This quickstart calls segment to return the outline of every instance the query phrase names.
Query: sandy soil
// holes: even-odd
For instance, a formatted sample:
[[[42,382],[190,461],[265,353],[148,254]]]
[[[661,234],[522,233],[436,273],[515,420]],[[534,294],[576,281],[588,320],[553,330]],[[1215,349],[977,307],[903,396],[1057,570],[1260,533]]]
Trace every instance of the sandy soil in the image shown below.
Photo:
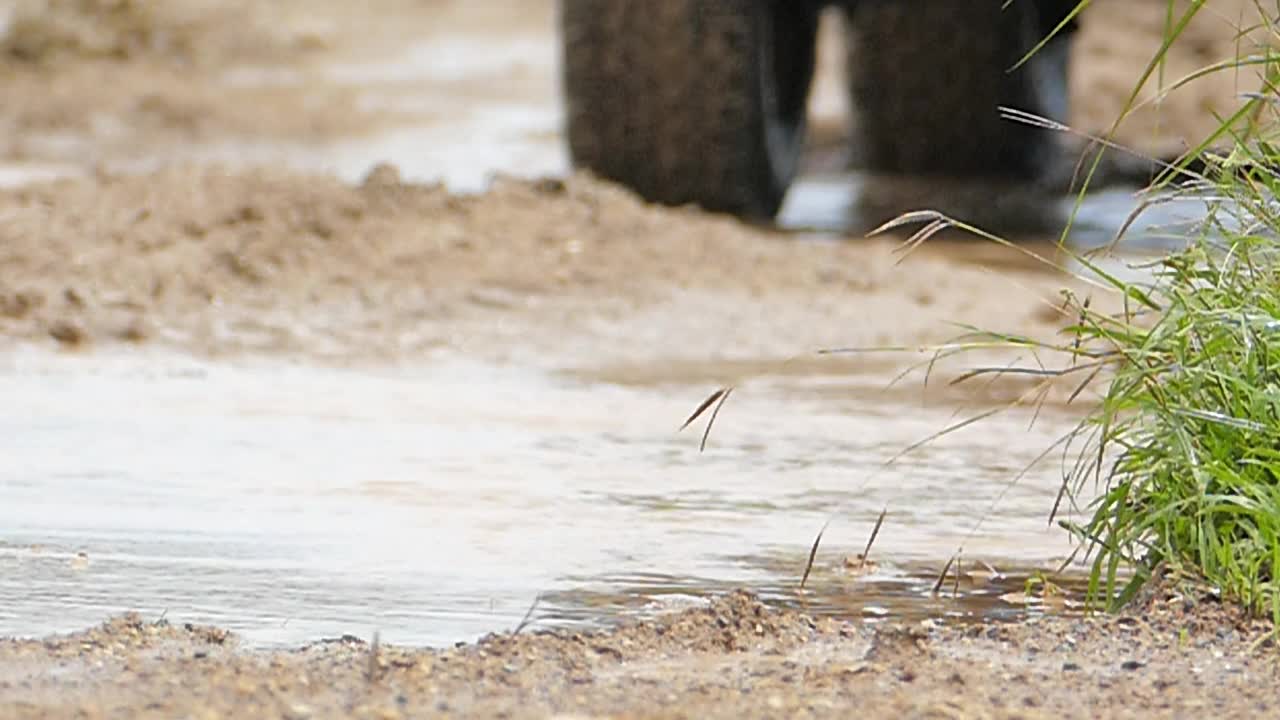
[[[196,143],[285,141],[302,144],[369,135],[393,127],[439,121],[429,107],[409,108],[361,102],[360,82],[341,81],[329,72],[336,64],[387,61],[414,43],[481,30],[493,34],[551,25],[551,4],[534,6],[513,2],[466,3],[455,0],[379,0],[358,4],[280,0],[270,2],[199,0],[154,3],[144,0],[0,0],[0,93],[7,99],[0,111],[0,157],[12,160],[69,162],[90,167],[105,163],[127,165],[166,149],[182,149]],[[499,92],[520,93],[519,85],[528,79],[515,74]],[[432,88],[437,92],[477,92],[463,86]],[[421,86],[408,89],[405,95],[422,95]]]
[[[692,380],[727,382],[818,346],[928,343],[950,338],[958,321],[1051,338],[1068,320],[1056,311],[1063,287],[1088,288],[1011,252],[971,243],[937,242],[900,263],[895,241],[816,242],[695,212],[647,207],[625,192],[584,178],[500,183],[484,196],[460,198],[435,187],[402,183],[391,168],[378,168],[359,186],[286,171],[174,166],[141,176],[97,174],[0,192],[0,347],[166,346],[207,357],[280,352],[305,362],[420,362],[435,352],[583,367],[618,381]],[[1168,599],[1126,617],[1045,620],[1017,625],[876,630],[764,610],[749,597],[734,595],[668,620],[609,633],[500,636],[448,651],[370,648],[349,640],[271,654],[243,650],[222,630],[154,625],[130,617],[69,637],[0,642],[0,717],[394,717],[440,713],[480,716],[780,716],[866,713],[868,717],[1028,717],[1088,714],[1099,717],[1197,716],[1201,712],[1265,715],[1278,689],[1272,660],[1248,656],[1246,645],[1263,630],[1197,605],[1193,612]],[[373,12],[352,12],[346,4],[296,1],[147,3],[53,0],[18,5],[0,48],[0,157],[41,160],[62,136],[85,148],[86,164],[142,146],[235,137],[324,139],[422,119],[359,108],[351,89],[311,75],[319,59],[366,54],[403,44],[416,28],[494,20],[510,6],[377,0]],[[1163,2],[1100,1],[1086,23],[1075,88],[1082,127],[1108,125],[1153,34]],[[1204,107],[1230,99],[1234,83],[1199,84],[1163,105],[1154,139],[1155,108],[1125,125],[1126,136],[1145,149],[1163,150],[1201,134]],[[228,66],[267,66],[313,80],[285,85],[227,82]],[[1185,61],[1204,61],[1230,46],[1220,23]],[[902,361],[856,357],[844,367],[889,378]],[[1020,394],[1026,385],[1008,384],[989,393]],[[550,17],[540,4],[530,23]]]
[[[183,166],[140,177],[95,176],[0,193],[0,252],[7,270],[0,283],[0,342],[30,341],[75,346],[152,341],[211,356],[246,351],[292,351],[333,359],[400,360],[443,348],[511,355],[513,346],[570,357],[583,342],[608,359],[670,357],[777,359],[818,346],[923,343],[950,337],[944,322],[998,323],[1006,329],[1045,336],[1062,323],[1051,307],[1066,280],[1002,251],[940,242],[899,266],[890,241],[841,246],[809,243],[694,212],[645,208],[624,192],[579,177],[565,183],[506,183],[482,198],[454,199],[438,188],[399,184],[391,170],[377,172],[361,187],[278,170],[247,172]],[[40,159],[52,137],[72,137],[90,161],[146,147],[230,137],[323,139],[429,117],[385,118],[353,102],[354,89],[314,74],[322,59],[391,55],[415,37],[485,28],[551,27],[551,5],[539,4],[521,15],[502,3],[379,1],[360,13],[340,3],[157,3],[92,0],[26,0],[16,3],[0,46],[0,88],[8,100],[0,110],[0,157]],[[1162,27],[1164,2],[1132,3],[1102,0],[1085,19],[1073,97],[1083,127],[1098,128],[1113,116]],[[1184,139],[1203,130],[1193,123],[1239,88],[1235,81],[1201,82],[1163,105],[1161,127]],[[1198,22],[1179,64],[1202,62],[1232,50],[1228,2]],[[264,66],[303,77],[302,82],[237,84],[226,79],[235,68]],[[1147,113],[1130,126],[1139,139],[1154,121]]]
[[[1011,329],[1051,334],[1061,319],[1053,307],[1064,278],[1019,259],[1017,254],[962,242],[947,247],[965,251],[967,264],[954,262],[942,248],[899,262],[896,240],[853,244],[807,241],[692,211],[647,207],[622,190],[585,179],[504,182],[483,196],[456,197],[437,187],[401,183],[392,169],[383,166],[356,188],[325,178],[270,171],[230,174],[215,169],[177,168],[146,176],[99,177],[0,191],[0,260],[9,270],[0,281],[0,332],[5,342],[36,341],[74,346],[150,340],[202,355],[288,350],[338,359],[414,360],[437,348],[492,353],[509,347],[573,358],[578,342],[599,359],[782,357],[833,344],[917,343],[942,340],[954,332],[940,323],[998,318]],[[989,268],[1004,263],[1009,275],[994,279]],[[999,296],[983,291],[994,283],[1006,286]]]
[[[777,717],[961,718],[1265,717],[1274,714],[1279,683],[1270,629],[1203,600],[1164,592],[1124,615],[1041,619],[1006,625],[942,626],[932,622],[910,626],[865,626],[768,609],[742,592],[648,623],[599,632],[557,631],[491,635],[472,645],[439,651],[376,646],[350,636],[288,651],[265,652],[240,649],[234,636],[214,628],[169,625],[126,615],[84,632],[36,641],[0,641],[0,716],[11,718],[82,717],[86,718],[253,717],[263,718],[540,717],[578,718]]]
[[[1188,149],[1210,134],[1218,126],[1213,116],[1226,117],[1241,105],[1240,93],[1257,91],[1261,86],[1256,70],[1226,67],[1189,82],[1185,80],[1197,71],[1273,44],[1275,40],[1259,25],[1258,4],[1250,0],[1216,0],[1206,5],[1185,29],[1177,45],[1170,49],[1163,66],[1156,71],[1138,94],[1133,109],[1120,124],[1113,138],[1122,144],[1159,157],[1171,157]],[[1096,0],[1082,17],[1080,33],[1074,51],[1072,68],[1072,124],[1083,131],[1098,135],[1107,134],[1126,105],[1143,73],[1163,42],[1169,5],[1165,0]],[[1187,0],[1175,1],[1173,23],[1193,4]]]

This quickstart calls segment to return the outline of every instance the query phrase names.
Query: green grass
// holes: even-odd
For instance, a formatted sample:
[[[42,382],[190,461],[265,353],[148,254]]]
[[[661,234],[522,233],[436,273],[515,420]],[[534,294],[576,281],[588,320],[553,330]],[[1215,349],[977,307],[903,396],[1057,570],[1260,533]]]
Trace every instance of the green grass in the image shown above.
[[[1242,98],[1240,111],[1219,120],[1220,128],[1152,184],[1170,197],[1204,198],[1207,215],[1185,238],[1186,245],[1155,263],[1150,281],[1125,282],[1104,272],[1088,254],[1073,254],[1089,276],[1123,300],[1123,312],[1106,312],[1075,296],[1067,299],[1068,316],[1078,318],[1057,344],[989,333],[989,339],[1064,357],[1064,366],[1048,375],[1080,374],[1101,388],[1101,399],[1069,439],[1080,451],[1068,469],[1060,501],[1084,506],[1083,521],[1058,521],[1080,540],[1082,556],[1090,565],[1090,600],[1112,607],[1125,604],[1157,571],[1192,579],[1280,623],[1280,200],[1280,150],[1266,128],[1280,125],[1279,57],[1267,45],[1246,44],[1242,31],[1236,59],[1204,70],[1261,79],[1265,91]],[[1166,53],[1176,45],[1193,17],[1214,7],[1214,2],[1169,3],[1167,39],[1142,78],[1161,77]],[[1276,38],[1277,27],[1251,28]],[[1171,91],[1182,83],[1160,81]],[[1136,87],[1128,108],[1137,104]]]
[[[1244,233],[1227,235],[1221,248],[1204,237],[1160,262],[1156,281],[1146,289],[1126,284],[1122,290],[1140,295],[1139,307],[1146,312],[1111,317],[1079,306],[1080,321],[1071,328],[1089,358],[1104,361],[1110,370],[1104,398],[1078,430],[1088,441],[1068,477],[1067,495],[1081,496],[1100,484],[1102,493],[1092,504],[1092,518],[1067,526],[1082,539],[1093,558],[1090,590],[1124,602],[1158,566],[1202,579],[1232,598],[1280,618],[1280,414],[1280,273],[1275,240]],[[1117,579],[1122,568],[1135,572],[1125,591],[1117,593]]]

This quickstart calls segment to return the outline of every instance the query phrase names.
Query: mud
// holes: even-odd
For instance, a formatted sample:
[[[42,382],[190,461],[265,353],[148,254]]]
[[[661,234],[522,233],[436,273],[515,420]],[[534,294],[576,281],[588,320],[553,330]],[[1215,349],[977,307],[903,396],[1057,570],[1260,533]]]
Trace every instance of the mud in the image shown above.
[[[875,628],[766,608],[754,596],[740,592],[716,598],[707,606],[600,632],[552,631],[496,634],[451,650],[420,650],[388,646],[350,635],[279,653],[246,651],[224,630],[124,616],[83,632],[36,641],[0,641],[0,714],[15,718],[83,717],[114,718],[254,716],[263,718],[538,717],[588,718],[775,717],[1039,718],[1088,715],[1095,718],[1235,716],[1269,716],[1278,690],[1272,628],[1190,595],[1164,591],[1123,615],[1039,619],[1011,625],[943,625],[936,622]]]
[[[658,357],[779,361],[823,346],[919,344],[948,338],[942,319],[968,323],[998,317],[1008,330],[1051,336],[1065,320],[1053,308],[1065,278],[1015,252],[958,243],[902,258],[896,239],[847,244],[783,235],[695,212],[647,207],[625,191],[586,179],[502,182],[483,196],[457,197],[438,186],[401,183],[392,169],[381,167],[355,188],[330,178],[267,170],[233,174],[210,168],[177,167],[146,176],[103,176],[0,191],[0,260],[7,269],[0,286],[0,329],[8,344],[30,340],[50,346],[83,347],[150,341],[208,357],[270,351],[388,361],[422,359],[435,350],[459,350],[494,357],[516,350],[570,362],[586,353],[598,362],[647,362]],[[996,277],[985,266],[1011,263],[1025,266]],[[1000,295],[985,291],[994,283],[1005,286]]]

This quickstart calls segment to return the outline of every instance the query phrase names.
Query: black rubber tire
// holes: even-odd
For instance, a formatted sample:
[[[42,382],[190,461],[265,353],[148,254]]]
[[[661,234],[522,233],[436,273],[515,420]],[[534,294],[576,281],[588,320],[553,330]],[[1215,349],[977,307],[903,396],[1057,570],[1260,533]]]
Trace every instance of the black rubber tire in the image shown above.
[[[1001,105],[1061,121],[1067,121],[1067,66],[1071,34],[1060,35],[1016,70],[1009,71],[1065,15],[1027,0],[1014,1],[1002,10],[1005,0],[861,0],[849,10],[850,51],[848,69],[854,117],[854,154],[862,168],[878,173],[933,176],[1039,179],[1052,172],[1062,159],[1060,134],[1001,117]]]
[[[804,139],[807,99],[814,68],[817,14],[806,2],[778,0],[562,0],[560,7],[568,143],[573,164],[629,187],[649,201],[671,205],[696,204],[710,210],[766,221],[777,213],[797,170]]]

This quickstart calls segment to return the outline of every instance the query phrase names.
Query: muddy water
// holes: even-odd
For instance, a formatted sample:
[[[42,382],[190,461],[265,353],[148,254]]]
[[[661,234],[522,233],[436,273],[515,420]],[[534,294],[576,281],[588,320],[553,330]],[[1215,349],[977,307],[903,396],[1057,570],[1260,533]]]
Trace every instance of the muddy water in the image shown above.
[[[1062,533],[1045,525],[1061,477],[1055,458],[1011,485],[1019,471],[1076,420],[1047,411],[1031,428],[1029,414],[1012,412],[940,440],[883,470],[887,458],[978,408],[928,403],[911,392],[881,393],[888,376],[763,375],[737,388],[705,453],[698,453],[696,430],[678,435],[675,427],[709,389],[700,379],[609,383],[588,368],[573,373],[487,365],[459,358],[408,370],[324,370],[287,363],[206,365],[189,359],[141,354],[126,356],[8,356],[0,370],[0,393],[16,411],[0,416],[0,635],[35,635],[78,628],[125,609],[226,626],[260,644],[291,644],[355,631],[399,643],[444,644],[515,626],[540,595],[532,617],[539,623],[591,623],[696,601],[710,592],[746,584],[774,602],[863,617],[998,614],[1015,610],[999,597],[1033,569],[1053,566],[1072,550]],[[379,61],[330,63],[324,82],[360,87],[365,107],[420,113],[429,120],[323,143],[234,139],[97,154],[110,167],[139,171],[177,160],[239,164],[285,164],[357,180],[378,163],[392,163],[409,179],[447,182],[455,191],[481,191],[493,173],[539,176],[566,173],[552,44],[541,26],[523,33],[430,40]],[[781,223],[839,238],[861,223],[855,209],[866,178],[838,174],[803,179],[789,198]],[[961,545],[969,564],[981,558],[1011,576],[992,585],[964,581],[958,599],[929,593],[935,573]],[[1107,242],[1134,206],[1131,194],[1119,192],[1089,198],[1081,214],[1082,244]],[[0,168],[0,184],[88,171],[73,161],[92,143],[71,138],[49,157]],[[862,577],[844,568],[843,557],[860,551],[878,513],[889,513],[872,555],[879,569]],[[268,68],[235,68],[224,79],[228,86],[304,82]],[[807,597],[793,592],[814,535],[831,519]],[[1065,215],[1068,200],[1053,200],[1046,212]]]
[[[23,412],[0,416],[3,452],[0,565],[0,634],[39,634],[78,627],[127,609],[231,626],[259,644],[287,643],[375,629],[394,642],[441,644],[514,625],[540,593],[539,623],[598,622],[629,612],[674,605],[722,587],[747,584],[785,604],[800,601],[792,591],[814,532],[834,516],[813,577],[812,604],[852,615],[1010,611],[1012,607],[979,593],[958,601],[928,597],[929,574],[962,543],[967,554],[1007,570],[1050,565],[1070,550],[1061,532],[1046,530],[1045,517],[1059,480],[1052,462],[1010,488],[1015,473],[1068,425],[1050,414],[1029,430],[1027,416],[1013,416],[943,440],[886,471],[876,470],[893,453],[949,423],[956,409],[906,401],[873,402],[876,380],[847,378],[760,378],[737,390],[704,454],[698,452],[696,435],[675,433],[677,422],[699,399],[705,385],[618,386],[565,375],[460,362],[386,372],[321,370],[291,365],[204,365],[180,358],[99,357],[9,359],[0,378],[0,393]],[[842,570],[842,556],[858,552],[879,510],[890,512],[872,555],[881,569],[861,579]],[[987,524],[968,536],[995,503]]]

